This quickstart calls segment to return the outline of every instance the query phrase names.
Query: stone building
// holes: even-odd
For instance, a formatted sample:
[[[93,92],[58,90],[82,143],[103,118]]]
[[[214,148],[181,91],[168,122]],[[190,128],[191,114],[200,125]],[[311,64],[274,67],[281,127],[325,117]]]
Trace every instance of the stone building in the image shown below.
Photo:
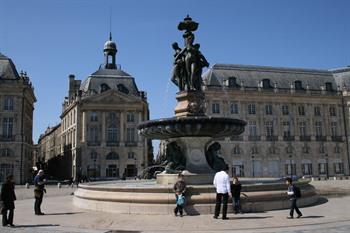
[[[60,152],[56,155],[71,157],[71,164],[66,163],[66,167],[70,167],[70,171],[64,174],[64,177],[115,178],[124,176],[129,177],[135,176],[139,171],[148,166],[153,156],[150,141],[138,135],[136,128],[138,123],[149,119],[149,111],[146,93],[138,90],[135,80],[131,75],[123,71],[116,63],[117,46],[111,39],[104,44],[104,50],[105,61],[97,71],[93,73],[83,81],[75,79],[74,75],[69,75],[69,88],[68,95],[65,99],[62,106],[61,123],[54,131],[60,130],[55,134],[60,138],[55,140],[60,143]],[[50,140],[51,131],[41,137],[40,147],[44,147],[44,142]],[[52,156],[45,153],[45,162]],[[44,156],[45,150],[41,150],[40,157]]]
[[[251,177],[279,177],[295,175],[300,176],[338,176],[349,175],[349,114],[350,98],[348,93],[350,86],[350,67],[331,70],[320,70],[270,67],[243,65],[228,65],[216,64],[204,74],[204,89],[206,98],[207,114],[211,116],[222,116],[242,119],[246,121],[247,125],[244,133],[238,137],[226,138],[219,141],[222,147],[221,153],[231,168],[231,175]]]
[[[22,72],[19,75],[15,66],[11,59],[0,53],[0,182],[4,181],[7,175],[12,174],[15,176],[15,183],[24,183],[32,179],[32,164],[33,142],[32,138],[33,128],[33,118],[34,104],[36,101],[33,88],[29,78],[26,73]]]

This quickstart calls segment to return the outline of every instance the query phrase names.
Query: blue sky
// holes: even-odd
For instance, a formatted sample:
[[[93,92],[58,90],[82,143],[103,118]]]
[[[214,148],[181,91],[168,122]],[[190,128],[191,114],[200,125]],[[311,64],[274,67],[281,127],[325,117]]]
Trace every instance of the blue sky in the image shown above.
[[[126,71],[135,77],[139,89],[147,91],[152,119],[172,116],[177,88],[169,82],[172,65],[172,52],[171,43],[176,41],[182,44],[182,33],[177,30],[177,24],[188,14],[200,24],[196,33],[196,42],[201,44],[201,50],[211,65],[221,63],[245,64],[325,69],[350,65],[350,1],[344,0],[296,0],[292,1],[276,0],[244,0],[240,1],[228,0],[194,0],[190,1],[182,0],[173,1],[159,0],[138,1],[134,0],[59,0],[53,1],[45,0],[0,0],[0,52],[10,57],[15,63],[18,70],[26,70],[33,82],[38,101],[35,105],[34,122],[34,141],[49,126],[58,123],[63,99],[67,94],[69,74],[75,74],[78,79],[84,79],[96,70],[103,61],[103,44],[108,39],[109,29],[109,15],[112,10],[112,33],[118,47],[117,62]]]

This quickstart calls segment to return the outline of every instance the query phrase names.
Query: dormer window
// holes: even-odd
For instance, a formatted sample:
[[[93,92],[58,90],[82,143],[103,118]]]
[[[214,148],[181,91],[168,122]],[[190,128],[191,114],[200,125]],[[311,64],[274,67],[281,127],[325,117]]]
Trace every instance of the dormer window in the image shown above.
[[[327,82],[325,83],[326,89],[326,91],[330,91],[329,92],[333,91],[332,83],[331,82]]]
[[[302,83],[302,81],[298,80],[294,82],[295,90],[303,90]]]
[[[231,87],[239,87],[239,85],[237,83],[237,78],[235,77],[229,77],[226,81],[226,86]]]
[[[129,94],[129,90],[122,84],[118,84],[117,86],[118,90],[119,91],[126,94]]]
[[[103,83],[102,85],[101,83],[100,90],[101,93],[106,91],[110,89],[110,88],[107,84]]]
[[[268,79],[263,79],[262,82],[262,87],[263,89],[267,89],[272,88],[271,83],[270,85],[270,80]]]

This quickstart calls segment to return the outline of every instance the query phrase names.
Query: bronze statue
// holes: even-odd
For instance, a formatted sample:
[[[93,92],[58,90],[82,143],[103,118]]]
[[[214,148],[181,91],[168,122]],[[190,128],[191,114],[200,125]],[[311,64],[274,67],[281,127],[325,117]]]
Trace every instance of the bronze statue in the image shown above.
[[[188,91],[192,90],[201,91],[202,87],[202,80],[201,76],[203,67],[207,67],[210,65],[205,58],[199,50],[200,46],[199,44],[193,44],[195,37],[192,31],[195,31],[198,27],[198,23],[194,22],[188,15],[183,21],[179,23],[178,28],[180,31],[185,30],[183,35],[185,47],[181,51],[177,43],[173,43],[173,47],[175,51],[174,60],[174,64],[172,81],[178,86],[180,91]]]
[[[182,151],[180,146],[174,141],[169,143],[166,146],[166,161],[164,161],[163,165],[165,165],[165,172],[171,174],[178,173],[184,170],[186,166],[186,159]]]
[[[217,142],[215,142],[211,144],[206,151],[205,155],[208,163],[211,168],[215,171],[217,172],[220,171],[226,167],[226,165],[225,160],[221,157],[219,156],[219,152],[221,148],[221,145]]]

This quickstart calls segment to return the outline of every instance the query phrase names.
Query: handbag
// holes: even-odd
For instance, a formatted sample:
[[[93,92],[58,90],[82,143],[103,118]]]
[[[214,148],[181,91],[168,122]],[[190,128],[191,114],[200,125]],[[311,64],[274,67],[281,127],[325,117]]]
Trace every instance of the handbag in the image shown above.
[[[184,206],[185,204],[185,196],[182,194],[178,195],[178,197],[176,203],[178,206]]]

